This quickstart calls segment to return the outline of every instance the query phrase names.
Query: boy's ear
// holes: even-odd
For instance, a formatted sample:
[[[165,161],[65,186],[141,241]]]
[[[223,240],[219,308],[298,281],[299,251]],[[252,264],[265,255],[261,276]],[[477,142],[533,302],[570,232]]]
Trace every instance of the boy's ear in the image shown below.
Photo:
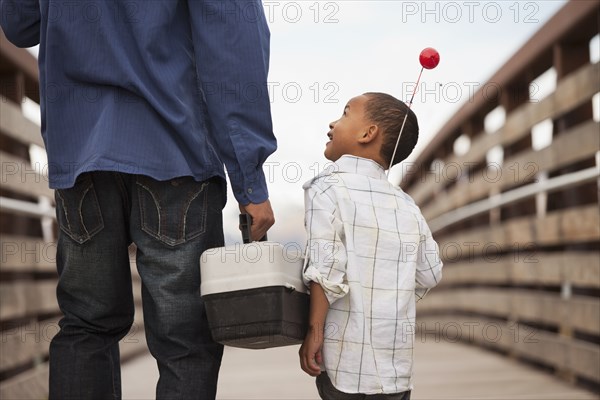
[[[370,143],[376,139],[379,136],[380,132],[379,127],[376,125],[370,125],[366,131],[359,137],[358,142],[362,144],[366,144]]]

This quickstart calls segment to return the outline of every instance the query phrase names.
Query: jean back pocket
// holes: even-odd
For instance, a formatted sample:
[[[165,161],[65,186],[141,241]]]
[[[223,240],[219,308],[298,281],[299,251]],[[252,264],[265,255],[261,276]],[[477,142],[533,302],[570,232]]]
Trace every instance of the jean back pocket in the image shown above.
[[[82,244],[88,241],[104,228],[104,222],[94,186],[91,173],[84,173],[78,177],[73,187],[68,189],[56,189],[55,194],[57,218],[61,231],[63,232],[76,242]]]
[[[197,182],[191,177],[176,178],[169,181],[158,181],[146,176],[139,175],[136,180],[141,219],[141,227],[143,231],[167,245],[174,246],[184,243],[204,233],[206,229],[207,209],[207,191],[208,182]]]

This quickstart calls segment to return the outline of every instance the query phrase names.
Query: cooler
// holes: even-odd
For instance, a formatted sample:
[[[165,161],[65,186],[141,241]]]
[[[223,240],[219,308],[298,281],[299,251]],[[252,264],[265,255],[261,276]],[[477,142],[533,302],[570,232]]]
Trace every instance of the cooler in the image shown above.
[[[276,242],[263,241],[241,244],[206,250],[200,259],[201,277],[201,285],[200,292],[205,304],[209,324],[214,340],[225,345],[253,349],[261,349],[302,343],[306,333],[309,307],[309,296],[302,280],[303,256],[297,248],[289,249]]]

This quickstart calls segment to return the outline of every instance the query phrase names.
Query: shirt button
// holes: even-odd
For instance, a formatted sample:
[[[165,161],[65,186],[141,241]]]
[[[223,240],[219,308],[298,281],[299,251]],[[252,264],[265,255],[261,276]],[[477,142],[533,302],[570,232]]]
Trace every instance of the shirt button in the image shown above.
[[[247,193],[252,194],[253,192],[252,188],[248,188],[247,191]]]

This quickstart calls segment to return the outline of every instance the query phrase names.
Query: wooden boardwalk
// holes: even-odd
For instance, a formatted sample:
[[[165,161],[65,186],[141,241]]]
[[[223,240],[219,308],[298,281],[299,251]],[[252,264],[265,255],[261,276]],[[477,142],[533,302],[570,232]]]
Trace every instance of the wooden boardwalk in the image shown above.
[[[415,388],[412,400],[423,400],[449,399],[458,400],[475,399],[504,400],[512,399],[533,400],[561,400],[600,399],[598,395],[571,386],[550,375],[497,354],[467,345],[428,340],[424,342],[418,341],[415,353]],[[282,348],[257,351],[226,348],[219,381],[218,400],[288,400],[319,399],[312,379],[300,370],[297,358],[298,345]],[[155,363],[151,356],[145,356],[128,363],[123,369],[123,400],[153,399],[157,373]]]

